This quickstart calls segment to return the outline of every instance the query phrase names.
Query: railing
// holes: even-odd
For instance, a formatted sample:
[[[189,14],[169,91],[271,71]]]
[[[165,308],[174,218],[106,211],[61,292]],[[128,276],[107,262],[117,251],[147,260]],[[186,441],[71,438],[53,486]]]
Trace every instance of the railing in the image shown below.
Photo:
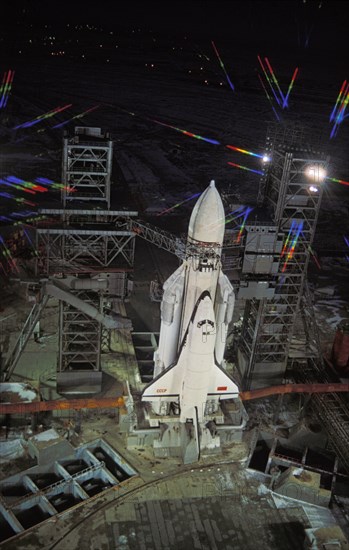
[[[102,460],[100,462],[82,470],[74,474],[70,475],[68,471],[66,470],[69,477],[58,481],[41,489],[38,488],[38,491],[34,493],[29,493],[13,502],[12,502],[10,506],[6,505],[7,508],[10,509],[20,504],[25,501],[35,497],[39,499],[44,496],[52,490],[60,486],[68,483],[82,475],[100,469],[105,468],[105,464]],[[59,463],[61,467],[65,469],[63,464]],[[34,484],[35,484],[35,481],[31,480]]]

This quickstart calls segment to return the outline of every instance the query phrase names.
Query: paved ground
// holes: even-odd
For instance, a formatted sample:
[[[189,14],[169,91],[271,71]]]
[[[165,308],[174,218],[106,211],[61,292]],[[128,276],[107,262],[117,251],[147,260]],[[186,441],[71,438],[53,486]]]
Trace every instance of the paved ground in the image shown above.
[[[251,471],[240,470],[229,463],[211,466],[181,469],[166,475],[156,470],[153,481],[145,482],[140,477],[134,478],[118,489],[113,489],[82,506],[61,515],[26,532],[21,538],[3,544],[4,550],[35,550],[39,548],[63,550],[80,550],[84,548],[91,550],[172,550],[180,548],[186,550],[230,550],[280,549],[291,550],[301,548],[304,538],[304,529],[311,526],[308,516],[298,502],[289,500],[286,508],[277,509],[271,493]],[[319,515],[316,508],[315,518]]]
[[[111,524],[111,533],[117,547],[124,548],[147,550],[153,549],[160,550],[182,548],[205,550],[226,550],[266,548],[271,549],[292,549],[301,547],[304,537],[304,518],[300,510],[292,509],[285,513],[263,507],[256,503],[242,504],[229,499],[213,498],[204,499],[184,499],[157,501],[149,501],[133,505],[135,518],[133,521],[117,522]],[[254,522],[254,528],[252,533],[250,527],[252,517]]]

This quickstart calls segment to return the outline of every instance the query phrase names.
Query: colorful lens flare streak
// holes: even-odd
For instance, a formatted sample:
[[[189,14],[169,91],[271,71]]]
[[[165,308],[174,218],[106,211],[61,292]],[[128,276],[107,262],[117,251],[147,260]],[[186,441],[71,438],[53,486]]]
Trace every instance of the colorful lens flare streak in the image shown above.
[[[73,104],[68,104],[62,107],[58,107],[50,111],[45,114],[35,118],[34,120],[26,122],[15,127],[12,129],[17,129],[30,127],[41,122],[42,121],[52,117],[61,112],[71,107],[72,105]]]
[[[232,91],[236,91],[235,90],[234,86],[229,77],[226,70],[222,60],[215,45],[213,41],[211,41],[212,46],[219,61],[221,67],[225,75],[227,81]]]
[[[303,221],[301,221],[298,225],[298,226],[294,231],[294,236],[291,243],[289,250],[287,254],[287,257],[284,264],[282,268],[282,272],[285,272],[288,263],[293,257],[293,256],[298,239],[302,231],[303,227]]]
[[[336,183],[339,183],[343,185],[349,186],[349,182],[343,180],[330,177],[326,177],[326,179]]]
[[[0,185],[5,185],[5,186],[20,190],[30,194],[35,194],[35,191],[34,191],[30,189],[24,188],[21,186],[11,182],[3,180],[0,180]]]
[[[5,108],[7,104],[8,100],[11,90],[14,77],[15,71],[8,70],[7,74],[5,71],[3,78],[2,84],[0,88],[0,96],[1,94],[0,103],[0,108]]]
[[[101,105],[97,105],[77,115],[76,115],[70,119],[54,126],[52,128],[54,129],[62,127],[66,125],[72,121],[78,119],[82,118],[89,113],[99,108],[100,106]]]
[[[23,231],[29,243],[33,250],[34,255],[38,256],[38,252],[28,233],[24,227],[23,226]]]
[[[346,79],[343,83],[338,96],[335,104],[330,116],[330,121],[331,123],[334,119],[336,115],[338,105],[340,104],[341,98],[347,83]],[[345,97],[345,94],[344,95]]]
[[[180,202],[169,208],[168,208],[157,214],[159,216],[164,214],[165,213],[169,212],[187,202],[199,196],[202,193],[196,193],[190,197]]]
[[[321,270],[321,266],[318,260],[317,256],[315,252],[309,244],[308,248],[309,252],[310,252],[315,263],[319,270]]]
[[[279,99],[274,89],[271,81],[268,75],[261,59],[259,55],[257,55],[257,58],[259,62],[265,77],[272,91],[274,96],[277,103],[281,106],[280,100]]]
[[[46,178],[36,178],[35,183],[29,182],[21,179],[14,176],[6,176],[6,179],[0,179],[0,185],[4,185],[28,193],[32,194],[36,194],[36,192],[46,192],[49,190],[42,185],[50,186],[52,189],[59,190],[64,190],[70,192],[75,192],[75,189],[60,183],[56,183],[53,181]]]
[[[283,102],[283,108],[288,107],[288,99],[293,87],[296,77],[298,73],[298,67],[297,67],[294,72],[288,89],[286,96]]]
[[[235,167],[248,171],[259,174],[259,175],[263,175],[263,171],[257,170],[252,169],[238,164],[231,162],[226,163],[234,167]]]
[[[136,116],[174,130],[190,137],[201,140],[211,143],[215,145],[221,145],[221,142],[201,136],[179,128],[169,124],[147,117],[143,117],[133,112],[127,111],[126,109],[120,108],[122,111],[127,113],[133,116]],[[240,148],[236,147],[232,145],[226,145],[226,147],[238,152],[256,157],[261,159],[265,158],[263,154],[259,154]],[[280,119],[276,113],[275,113],[279,121]]]
[[[17,184],[16,187],[17,188],[21,189],[23,185],[24,188],[23,191],[31,192],[35,194],[35,192],[47,192],[47,189],[39,185],[34,184],[34,183],[22,180],[14,176],[7,176],[6,178],[8,182],[12,183],[13,185]],[[31,190],[33,191],[28,191]]]
[[[296,223],[293,219],[290,228],[284,244],[281,254],[281,259],[285,253],[286,250],[292,233],[293,233],[294,229],[295,229]]]
[[[270,63],[267,57],[265,57],[265,62],[270,72],[272,79],[278,90],[280,95],[280,97],[283,103],[285,102],[285,98],[281,90],[278,82],[272,68]]]
[[[33,211],[25,211],[21,212],[13,212],[10,214],[9,215],[16,218],[19,217],[21,218],[29,216],[37,216],[38,214],[37,212]]]
[[[338,114],[330,134],[330,139],[331,139],[337,135],[338,130],[339,126],[343,121],[346,116],[344,116],[345,110],[349,101],[349,94],[348,94],[344,104],[343,103]]]
[[[253,210],[253,208],[249,207],[247,207],[245,213],[244,211],[244,216],[243,221],[240,228],[236,241],[238,243],[240,242],[242,234],[246,224],[247,219],[249,215]]]
[[[32,206],[36,206],[36,203],[26,200],[22,198],[17,198],[13,195],[9,193],[4,192],[0,192],[0,196],[1,196],[8,199],[12,199],[19,203],[28,204],[26,205]]]
[[[349,84],[348,84],[346,89],[344,97],[340,106],[338,110],[338,112],[336,116],[336,123],[337,125],[341,123],[344,119],[344,114],[349,101]]]
[[[13,258],[10,251],[6,245],[6,244],[2,236],[0,236],[0,243],[2,244],[4,251],[3,249],[2,254],[5,258],[7,262],[10,266],[18,271],[19,271],[14,259]]]
[[[246,150],[230,145],[226,145],[226,147],[232,150],[239,152],[259,158],[263,159],[264,155],[259,154]]]
[[[170,128],[190,137],[210,143],[217,145],[220,145],[220,141],[214,140],[200,136],[179,128],[173,126],[156,120],[154,119],[149,119],[156,123],[166,127]]]
[[[264,59],[271,76],[271,78],[269,77],[261,59],[259,55],[257,57],[266,79],[268,83],[279,106],[283,108],[288,107],[288,99],[293,87],[299,69],[297,67],[294,72],[287,92],[286,96],[284,96],[270,62],[266,56]],[[278,93],[280,97],[279,98],[274,88],[272,83],[274,83],[277,89]],[[267,93],[264,85],[262,82],[265,92]],[[267,95],[269,100],[268,93]]]
[[[236,210],[227,214],[224,219],[225,219],[224,223],[226,224],[236,220],[244,214],[245,208],[244,206],[241,206]]]
[[[340,96],[341,98],[343,88],[346,81],[344,81],[338,97],[334,108],[331,114],[330,120],[334,121],[332,129],[330,135],[330,139],[336,136],[339,126],[343,121],[345,117],[345,111],[347,107],[349,100],[349,84],[347,84],[342,98],[339,103]]]
[[[272,103],[272,99],[268,93],[268,92],[264,84],[262,79],[258,73],[258,77],[264,90],[268,100],[269,100],[271,107],[278,121],[280,122],[280,118]]]
[[[43,178],[39,177],[40,178],[36,178],[35,181],[44,185],[49,185],[54,189],[62,189],[69,192],[75,192],[75,189],[72,188],[61,183],[57,183],[47,178]]]
[[[237,209],[231,212],[214,222],[209,225],[208,227],[212,226],[217,227],[220,225],[226,224],[242,216],[245,209],[245,206],[239,206]],[[227,217],[232,216],[231,219]]]

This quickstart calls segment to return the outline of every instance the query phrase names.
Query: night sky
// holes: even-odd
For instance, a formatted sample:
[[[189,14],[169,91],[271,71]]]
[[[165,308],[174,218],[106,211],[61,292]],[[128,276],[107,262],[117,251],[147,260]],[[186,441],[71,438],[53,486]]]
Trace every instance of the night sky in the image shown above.
[[[2,3],[0,26],[1,37],[5,37],[0,45],[1,63],[4,64],[4,57],[16,50],[16,45],[22,33],[31,25],[38,28],[46,23],[56,29],[69,24],[88,24],[100,25],[105,30],[112,29],[116,32],[124,32],[133,28],[146,32],[150,31],[164,35],[179,36],[187,35],[191,39],[202,38],[224,41],[232,48],[268,48],[269,55],[277,48],[278,52],[291,55],[296,64],[301,64],[303,60],[321,56],[326,71],[326,65],[332,65],[344,72],[348,65],[346,53],[349,49],[348,33],[349,21],[347,2],[323,0],[259,1],[210,1],[200,0],[151,2],[147,1],[139,2],[112,0],[91,1],[71,0],[10,0]]]
[[[130,119],[134,110],[139,117],[133,128],[143,145],[151,128],[149,117],[219,140],[225,131],[244,148],[260,148],[265,138],[267,122],[274,118],[273,103],[267,98],[258,78],[261,72],[256,55],[269,57],[285,93],[295,68],[300,69],[291,96],[290,108],[282,111],[283,122],[300,122],[311,126],[315,136],[322,130],[325,134],[329,151],[340,177],[348,179],[347,147],[349,122],[344,119],[337,139],[330,139],[329,116],[343,81],[349,78],[347,61],[349,17],[347,2],[323,0],[255,1],[204,1],[164,2],[104,0],[97,2],[74,0],[10,0],[3,3],[0,21],[0,69],[3,73],[10,68],[16,71],[11,100],[2,115],[8,134],[5,140],[15,139],[11,127],[52,108],[64,100],[74,104],[74,115],[104,101],[105,106],[98,112],[98,124],[115,124],[115,117],[104,121],[103,117],[111,103],[119,116]],[[235,86],[235,94],[231,93],[225,75],[213,50],[211,41],[215,41]],[[97,118],[95,114],[86,118],[86,124],[92,124]],[[193,106],[189,106],[186,97],[193,97]],[[188,141],[187,149],[199,146]]]
[[[66,23],[83,22],[97,23],[115,28],[141,26],[143,30],[178,33],[225,38],[235,43],[250,43],[263,41],[274,41],[282,45],[291,47],[304,46],[309,36],[308,47],[326,50],[339,50],[348,46],[348,17],[347,2],[322,0],[262,1],[206,1],[202,0],[190,1],[139,2],[111,0],[103,0],[98,2],[75,0],[70,2],[50,0],[14,0],[1,7],[1,24],[5,29],[19,21],[34,22]]]

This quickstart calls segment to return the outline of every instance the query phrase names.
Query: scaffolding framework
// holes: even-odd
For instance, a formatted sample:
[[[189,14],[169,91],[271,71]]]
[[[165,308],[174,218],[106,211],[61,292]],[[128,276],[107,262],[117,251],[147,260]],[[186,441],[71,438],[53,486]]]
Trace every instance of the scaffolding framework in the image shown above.
[[[87,285],[83,289],[73,288],[69,292],[96,308],[102,316],[110,305],[113,298],[124,299],[128,292],[128,276],[133,270],[135,243],[135,232],[131,229],[132,218],[138,214],[134,211],[122,211],[87,209],[43,209],[39,212],[45,216],[48,222],[46,227],[42,226],[36,230],[36,246],[38,253],[36,264],[36,274],[41,277],[46,276],[64,277],[73,276],[79,278],[79,286]],[[57,385],[64,393],[75,392],[76,387],[95,387],[97,392],[101,382],[101,353],[103,349],[103,342],[108,340],[107,330],[96,320],[64,301],[59,302],[59,351]],[[99,279],[107,279],[107,289],[92,290],[93,282]]]
[[[60,301],[59,316],[59,333],[60,343],[59,366],[59,372],[86,370],[100,371],[101,365],[101,337],[102,327],[100,323],[92,318],[63,301]],[[80,291],[76,291],[75,295],[86,303],[90,304],[103,313],[103,296],[94,292]]]
[[[253,298],[246,302],[240,345],[240,349],[245,357],[243,379],[245,389],[281,383],[285,372],[296,319],[299,314],[301,301],[304,291],[311,246],[314,238],[323,190],[320,178],[316,182],[316,176],[326,171],[328,160],[321,153],[315,152],[302,145],[298,129],[292,133],[268,135],[267,148],[272,157],[272,161],[266,175],[262,178],[259,195],[259,199],[269,210],[278,232],[283,236],[283,246],[276,254],[274,260],[278,268],[269,280],[275,290],[271,299],[262,299]]]
[[[109,138],[108,133],[104,133],[98,128],[76,128],[74,136],[64,138],[63,145],[62,172],[62,180],[64,187],[62,194],[62,201],[64,207],[72,205],[81,201],[89,201],[103,203],[106,208],[110,208],[111,188],[111,178],[113,147],[113,142]]]
[[[135,234],[132,228],[132,216],[136,216],[138,212],[130,211],[126,212],[116,211],[46,209],[41,209],[40,213],[50,220],[46,227],[41,224],[41,227],[36,229],[36,247],[38,254],[36,261],[36,274],[42,276],[63,273],[83,273],[116,272],[125,273],[132,271],[134,262]]]
[[[133,270],[136,233],[131,229],[132,220],[138,213],[133,211],[115,211],[110,209],[113,144],[108,132],[104,132],[100,128],[76,127],[72,136],[64,136],[62,162],[62,209],[43,209],[39,212],[45,217],[46,223],[36,228],[36,275],[40,278],[54,278],[59,286],[59,279],[68,283],[68,293],[73,296],[72,300],[59,297],[59,352],[57,370],[57,390],[62,393],[98,392],[101,388],[101,354],[108,344],[111,327],[102,326],[104,319],[112,314],[115,301],[124,299],[128,295],[129,284],[128,277]],[[93,318],[87,313],[92,310],[96,312]]]

